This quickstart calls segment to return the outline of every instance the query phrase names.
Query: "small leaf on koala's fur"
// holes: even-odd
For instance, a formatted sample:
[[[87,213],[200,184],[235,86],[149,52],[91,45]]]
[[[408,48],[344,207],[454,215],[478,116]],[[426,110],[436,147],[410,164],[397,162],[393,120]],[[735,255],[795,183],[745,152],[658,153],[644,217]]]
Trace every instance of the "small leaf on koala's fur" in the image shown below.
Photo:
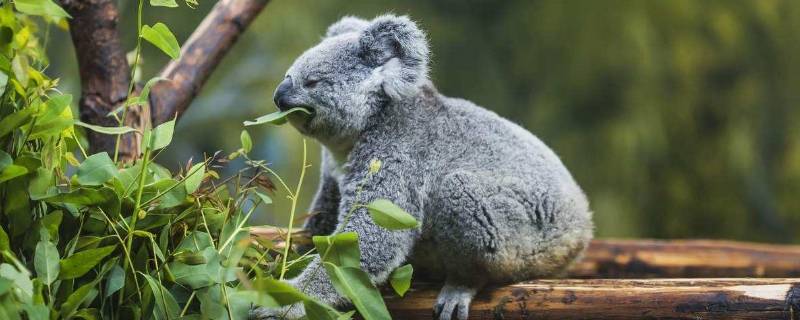
[[[409,229],[417,227],[419,223],[416,219],[404,210],[387,199],[378,199],[367,205],[368,210],[374,222],[384,228],[391,230],[398,230]]]

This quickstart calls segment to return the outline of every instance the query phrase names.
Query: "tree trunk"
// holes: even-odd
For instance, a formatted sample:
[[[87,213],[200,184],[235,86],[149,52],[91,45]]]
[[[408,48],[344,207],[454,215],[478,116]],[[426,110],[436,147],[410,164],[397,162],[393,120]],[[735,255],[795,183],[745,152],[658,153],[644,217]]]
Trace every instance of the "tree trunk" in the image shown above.
[[[212,72],[240,35],[263,9],[269,0],[220,0],[188,40],[183,44],[181,57],[169,63],[160,74],[170,81],[162,81],[153,86],[150,95],[150,108],[129,107],[124,124],[139,130],[150,126],[151,122],[156,125],[180,116],[188,107]],[[107,115],[125,102],[130,84],[130,68],[120,42],[117,28],[118,10],[112,0],[61,0],[61,4],[73,18],[69,20],[70,31],[78,59],[82,90],[79,105],[82,121],[101,126],[118,126],[117,120]],[[140,155],[140,135],[131,133],[123,136],[119,146],[119,155],[122,160],[132,160]],[[88,131],[88,136],[91,153],[105,151],[112,155],[116,145],[116,136],[106,135]]]
[[[119,126],[118,121],[107,115],[124,103],[127,98],[130,82],[130,68],[120,41],[117,26],[119,14],[113,0],[62,0],[61,3],[65,10],[73,17],[69,20],[70,32],[77,56],[81,83],[81,97],[79,103],[80,117],[83,122],[104,126]],[[106,151],[113,156],[117,136],[102,134],[87,130],[87,136],[91,153]],[[140,138],[134,133],[124,134],[120,142],[119,154],[121,159],[132,159],[138,156],[140,148],[139,142]],[[142,112],[141,108],[134,107],[129,109],[124,125],[139,129],[143,128],[150,116]]]

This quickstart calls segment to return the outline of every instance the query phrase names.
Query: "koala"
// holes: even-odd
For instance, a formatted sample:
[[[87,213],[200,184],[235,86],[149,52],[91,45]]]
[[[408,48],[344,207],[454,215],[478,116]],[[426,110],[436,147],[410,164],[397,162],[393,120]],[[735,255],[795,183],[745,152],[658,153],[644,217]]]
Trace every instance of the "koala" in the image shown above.
[[[354,17],[345,17],[330,26],[320,43],[303,53],[289,69],[273,96],[279,110],[302,107],[311,113],[291,112],[288,120],[298,131],[319,141],[322,146],[321,182],[310,210],[313,214],[304,226],[314,235],[328,235],[344,223],[344,215],[358,203],[367,203],[380,198],[388,199],[415,217],[421,223],[417,229],[390,231],[375,224],[363,206],[356,209],[341,230],[357,232],[362,256],[361,266],[376,284],[384,283],[392,271],[406,262],[412,263],[419,274],[444,279],[444,285],[433,308],[437,319],[467,319],[470,302],[481,288],[560,274],[581,255],[593,234],[592,216],[586,196],[554,152],[527,130],[469,101],[440,95],[427,76],[430,54],[426,36],[408,16],[382,15],[370,21]],[[316,256],[307,269],[289,282],[305,293],[333,306],[345,306],[349,302],[335,290]],[[282,310],[254,309],[251,316],[261,319],[284,316],[295,319],[305,315],[301,304]],[[379,159],[383,163],[378,173],[370,174],[370,161]]]

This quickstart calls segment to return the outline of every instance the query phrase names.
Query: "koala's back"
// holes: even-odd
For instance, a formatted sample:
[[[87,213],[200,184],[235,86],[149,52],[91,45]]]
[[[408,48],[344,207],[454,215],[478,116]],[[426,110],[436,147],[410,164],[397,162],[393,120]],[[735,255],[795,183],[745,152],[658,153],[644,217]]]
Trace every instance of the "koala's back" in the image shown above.
[[[553,151],[531,133],[511,122],[468,101],[434,94],[418,101],[417,110],[424,122],[417,124],[418,129],[407,131],[413,137],[403,137],[414,145],[408,150],[417,150],[416,158],[421,160],[427,194],[425,206],[426,216],[418,258],[446,261],[462,267],[457,270],[447,270],[447,275],[465,271],[465,279],[471,273],[483,271],[491,277],[493,282],[509,282],[548,275],[560,271],[580,254],[591,237],[593,227],[586,197]],[[436,265],[436,261],[428,260],[420,265]],[[462,268],[471,264],[473,268]]]

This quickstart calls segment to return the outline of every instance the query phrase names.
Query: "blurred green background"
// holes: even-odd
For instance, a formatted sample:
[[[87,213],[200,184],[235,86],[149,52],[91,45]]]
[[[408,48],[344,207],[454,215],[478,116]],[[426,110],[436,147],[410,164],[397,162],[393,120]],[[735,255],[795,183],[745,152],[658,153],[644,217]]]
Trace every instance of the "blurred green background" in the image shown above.
[[[428,33],[433,54],[432,79],[443,94],[469,99],[524,126],[550,145],[560,156],[591,199],[599,237],[718,238],[776,242],[800,242],[800,2],[763,0],[741,1],[505,1],[273,0],[232,50],[178,126],[176,140],[156,161],[173,168],[190,158],[217,150],[236,151],[243,121],[274,111],[272,92],[295,57],[318,42],[327,26],[346,14],[370,18],[382,13],[410,14]],[[298,178],[302,152],[301,136],[290,127],[263,127],[248,129],[255,140],[254,157],[269,160],[291,184]],[[59,29],[48,44],[52,63],[47,73],[62,78],[63,90],[79,94],[75,59],[67,33]],[[183,42],[215,2],[201,0],[198,9],[146,8],[144,22],[165,21]],[[120,1],[125,48],[134,49],[135,1]],[[258,223],[284,224],[289,202],[279,192],[276,206],[258,215]],[[151,46],[144,47],[144,79],[154,76],[167,60]],[[309,177],[301,201],[306,208],[316,186],[316,172]],[[308,141],[312,170],[318,170],[318,144]]]

